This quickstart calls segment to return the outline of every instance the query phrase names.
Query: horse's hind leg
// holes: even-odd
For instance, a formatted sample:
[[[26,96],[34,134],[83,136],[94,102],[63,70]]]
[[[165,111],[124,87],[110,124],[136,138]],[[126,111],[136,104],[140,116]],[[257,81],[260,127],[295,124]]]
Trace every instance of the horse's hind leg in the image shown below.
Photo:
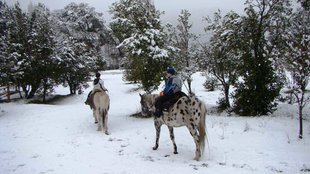
[[[103,120],[102,118],[104,127],[103,129],[106,135],[109,135],[107,123],[108,122],[108,118],[107,111],[104,111],[103,116]]]
[[[102,129],[102,118],[100,114],[100,110],[98,108],[96,111],[96,119],[98,122],[97,127],[97,131],[101,131]]]
[[[192,136],[194,140],[196,147],[195,158],[193,159],[198,161],[200,159],[201,155],[200,145],[198,132],[197,132],[196,128],[193,123],[192,124],[187,126],[188,130],[189,128],[190,133]]]
[[[96,114],[96,110],[94,108],[93,110],[93,116],[95,120],[95,122],[93,123],[97,124],[98,122]]]
[[[174,132],[173,127],[168,126],[169,131],[170,135],[170,138],[173,144],[174,150],[174,154],[178,154],[177,149],[177,145],[176,147]]]
[[[157,150],[159,146],[159,143],[158,145],[160,136],[161,128],[162,124],[158,121],[157,122],[155,119],[154,124],[156,131],[156,142],[154,148],[153,146],[153,150]]]

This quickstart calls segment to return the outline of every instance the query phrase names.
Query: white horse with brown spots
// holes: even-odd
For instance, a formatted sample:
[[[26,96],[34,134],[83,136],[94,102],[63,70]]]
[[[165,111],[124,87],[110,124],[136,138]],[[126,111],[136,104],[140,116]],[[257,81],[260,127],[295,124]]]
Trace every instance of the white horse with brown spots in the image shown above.
[[[166,111],[163,112],[163,116],[159,117],[154,117],[154,123],[156,131],[156,143],[152,150],[157,150],[159,146],[158,142],[159,142],[160,133],[161,127],[164,123],[167,125],[170,133],[170,137],[173,143],[174,150],[174,154],[177,154],[177,147],[174,138],[173,126],[174,127],[186,126],[193,138],[196,146],[195,160],[199,160],[204,152],[206,133],[205,129],[206,129],[205,123],[206,109],[205,104],[195,96],[183,96],[177,100],[177,102]],[[142,109],[142,115],[148,115],[153,114],[155,110],[155,103],[159,95],[155,94],[148,94],[146,93],[142,95],[140,94],[141,99],[140,102]]]
[[[92,109],[93,111],[93,115],[95,118],[95,122],[98,122],[98,126],[97,131],[103,131],[105,134],[109,135],[107,123],[108,121],[108,113],[110,105],[110,101],[109,97],[106,92],[102,88],[98,87],[95,87],[93,90],[92,95],[93,105]]]

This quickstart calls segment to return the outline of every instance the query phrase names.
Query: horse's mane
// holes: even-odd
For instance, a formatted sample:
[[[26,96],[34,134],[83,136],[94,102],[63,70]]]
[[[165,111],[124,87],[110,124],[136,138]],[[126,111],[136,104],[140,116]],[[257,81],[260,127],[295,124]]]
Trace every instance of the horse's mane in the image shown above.
[[[143,96],[145,97],[143,97],[146,102],[153,104],[155,104],[156,101],[159,96],[158,94],[154,94],[146,93],[147,94]]]
[[[102,89],[96,88],[94,90],[93,88],[93,93],[100,92],[104,92]]]

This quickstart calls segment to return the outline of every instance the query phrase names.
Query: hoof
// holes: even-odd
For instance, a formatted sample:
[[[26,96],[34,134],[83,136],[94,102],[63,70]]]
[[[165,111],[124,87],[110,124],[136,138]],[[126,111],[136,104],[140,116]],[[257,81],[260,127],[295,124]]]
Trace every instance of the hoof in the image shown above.
[[[178,154],[177,150],[176,152],[175,150],[174,154]]]
[[[200,157],[195,157],[194,160],[199,161],[200,159]]]

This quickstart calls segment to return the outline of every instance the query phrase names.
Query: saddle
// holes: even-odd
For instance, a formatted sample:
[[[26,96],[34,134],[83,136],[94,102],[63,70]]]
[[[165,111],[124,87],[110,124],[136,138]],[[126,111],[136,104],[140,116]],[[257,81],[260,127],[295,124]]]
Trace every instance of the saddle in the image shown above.
[[[163,111],[168,111],[170,107],[171,107],[182,97],[187,96],[184,92],[180,91],[178,92],[176,92],[169,100],[164,103],[163,104]]]

